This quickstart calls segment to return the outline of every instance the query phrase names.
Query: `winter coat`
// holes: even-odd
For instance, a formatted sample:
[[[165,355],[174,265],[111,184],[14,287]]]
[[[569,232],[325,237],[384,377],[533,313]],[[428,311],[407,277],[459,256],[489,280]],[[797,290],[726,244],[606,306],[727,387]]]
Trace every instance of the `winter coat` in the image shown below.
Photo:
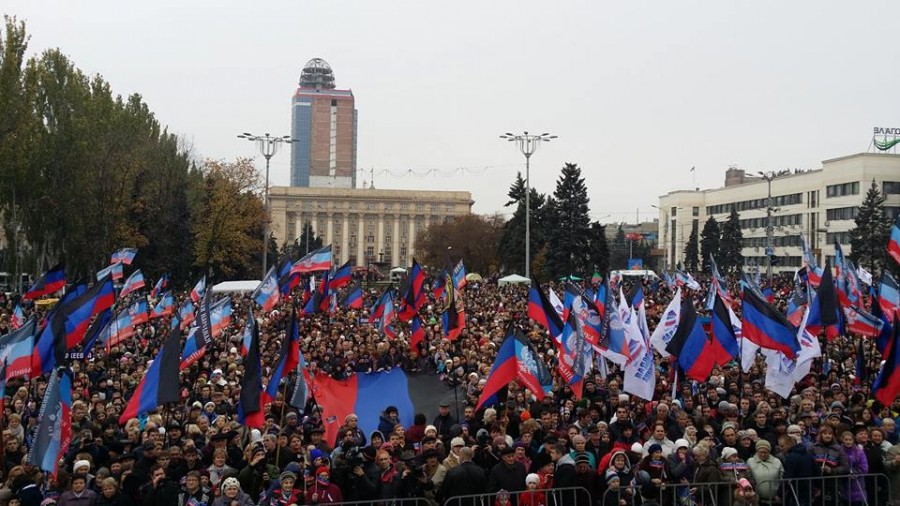
[[[70,491],[67,491],[61,494],[57,503],[57,506],[94,506],[97,501],[97,495],[94,491],[85,489],[80,496],[76,496],[74,492]]]
[[[448,470],[441,488],[441,495],[445,501],[453,497],[481,495],[487,493],[488,487],[488,481],[484,470],[477,465],[470,461],[466,461],[452,469]],[[460,502],[456,504],[476,504],[478,499],[473,499],[469,502]]]
[[[400,422],[395,422],[390,419],[386,414],[382,414],[379,419],[378,431],[385,435],[389,435],[393,433],[395,426]]]
[[[556,463],[554,474],[554,488],[565,488],[577,486],[576,471],[574,461],[569,455],[563,455]]]
[[[108,498],[101,494],[98,494],[98,499],[94,506],[128,506],[130,502],[126,498],[123,494],[117,491],[117,492],[112,498]]]
[[[514,462],[512,466],[508,466],[505,462],[500,462],[494,466],[489,473],[488,486],[488,491],[493,493],[503,489],[513,493],[525,490],[525,480],[527,472],[524,466],[521,462]]]
[[[819,470],[818,465],[802,443],[799,443],[790,448],[783,456],[784,470],[783,479],[788,480],[799,478],[807,478],[819,476]],[[806,484],[802,483],[795,488],[795,493],[783,493],[786,506],[795,506],[811,504],[812,488]]]
[[[864,451],[859,445],[855,444],[850,447],[842,446],[847,456],[850,468],[850,473],[853,475],[867,474],[869,470],[868,461]],[[861,477],[860,479],[851,479],[845,487],[845,494],[852,502],[864,502],[866,499],[866,494],[864,481]]]
[[[236,500],[239,506],[255,506],[249,495],[239,489],[237,496],[233,499],[230,499],[222,495],[218,497],[212,502],[211,506],[231,506],[232,500]]]
[[[305,491],[305,499],[307,504],[328,504],[339,503],[343,501],[342,491],[333,483],[324,484],[317,481]],[[315,494],[315,500],[312,498]]]
[[[781,479],[784,473],[784,468],[782,462],[774,456],[770,455],[769,459],[764,461],[755,456],[752,457],[746,462],[757,484],[756,489],[760,499],[769,501],[775,498],[778,492],[779,484],[773,481]]]
[[[697,492],[697,496],[701,504],[719,504],[720,498],[724,500],[724,496],[720,492],[720,485],[703,485],[705,484],[723,482],[721,470],[713,459],[710,458],[698,464],[693,482],[695,486],[699,486]]]
[[[900,455],[900,443],[892,446],[886,451],[884,463],[886,472],[890,482],[890,487],[891,497],[897,498],[900,497],[900,463],[895,462],[895,458]]]
[[[849,473],[849,465],[847,456],[843,449],[837,444],[825,445],[820,443],[812,446],[809,453],[811,454],[817,466],[819,473],[823,476],[844,475]],[[829,472],[825,471],[828,468]]]

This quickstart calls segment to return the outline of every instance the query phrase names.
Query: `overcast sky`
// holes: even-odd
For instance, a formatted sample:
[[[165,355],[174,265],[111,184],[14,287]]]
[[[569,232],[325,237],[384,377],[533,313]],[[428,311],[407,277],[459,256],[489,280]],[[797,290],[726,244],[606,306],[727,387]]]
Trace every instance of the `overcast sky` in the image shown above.
[[[533,157],[532,182],[541,192],[551,192],[564,161],[580,164],[587,182],[593,218],[606,222],[635,220],[638,208],[645,219],[661,193],[692,186],[690,167],[696,166],[699,187],[721,187],[726,167],[732,164],[750,171],[789,168],[819,168],[821,160],[867,151],[873,126],[900,127],[900,31],[900,1],[625,1],[615,2],[453,1],[149,1],[145,2],[5,0],[2,10],[27,22],[31,54],[58,46],[87,74],[101,73],[119,94],[141,93],[162,124],[191,141],[199,156],[222,159],[255,155],[254,146],[235,137],[239,132],[290,134],[290,101],[305,61],[321,56],[333,66],[338,88],[353,90],[359,112],[358,167],[376,171],[376,188],[471,190],[477,212],[500,212],[516,170],[524,170],[524,157],[496,136],[507,131],[547,131],[560,137]],[[377,172],[457,168],[468,167],[478,174],[452,177],[395,177]],[[289,153],[273,158],[273,184],[288,184]]]

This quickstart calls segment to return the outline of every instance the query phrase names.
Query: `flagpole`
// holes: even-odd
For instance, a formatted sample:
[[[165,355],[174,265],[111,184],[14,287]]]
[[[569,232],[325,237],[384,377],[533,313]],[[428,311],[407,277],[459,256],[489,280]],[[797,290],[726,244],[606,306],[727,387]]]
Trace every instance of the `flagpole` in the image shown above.
[[[283,427],[285,413],[285,409],[287,402],[287,386],[288,382],[286,380],[282,392],[282,403],[280,416],[279,423],[279,427]],[[279,467],[280,455],[280,450],[276,454],[275,466],[281,468]],[[290,338],[287,335],[286,338]]]

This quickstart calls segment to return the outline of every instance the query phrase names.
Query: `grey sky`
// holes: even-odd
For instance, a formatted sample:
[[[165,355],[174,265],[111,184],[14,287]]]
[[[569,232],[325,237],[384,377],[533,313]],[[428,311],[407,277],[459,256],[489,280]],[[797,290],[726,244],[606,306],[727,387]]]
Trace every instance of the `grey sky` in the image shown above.
[[[505,131],[548,131],[561,137],[533,157],[532,181],[541,191],[552,192],[560,165],[569,160],[584,168],[594,218],[612,214],[601,221],[633,221],[638,207],[646,218],[658,194],[691,185],[690,167],[696,166],[699,186],[720,186],[729,163],[750,170],[818,167],[821,160],[867,150],[873,126],[900,127],[900,46],[897,42],[900,2],[776,1],[471,2],[375,1],[151,1],[147,2],[6,0],[1,10],[27,21],[32,53],[59,46],[85,73],[101,73],[119,94],[140,92],[163,124],[190,139],[201,156],[227,159],[255,154],[253,146],[234,137],[241,132],[290,134],[290,100],[304,62],[313,57],[324,57],[334,68],[338,87],[353,89],[359,111],[359,168],[393,171],[490,167],[482,176],[429,178],[376,176],[376,187],[471,190],[479,213],[501,210],[507,189],[524,157],[496,136]],[[287,184],[290,158],[286,152],[273,159],[273,184]]]

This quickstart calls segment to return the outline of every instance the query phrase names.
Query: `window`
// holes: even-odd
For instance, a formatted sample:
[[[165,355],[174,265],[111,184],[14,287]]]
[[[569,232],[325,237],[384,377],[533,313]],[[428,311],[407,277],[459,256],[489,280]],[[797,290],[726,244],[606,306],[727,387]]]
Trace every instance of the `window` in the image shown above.
[[[385,202],[387,203],[384,203],[384,210],[392,210],[393,208],[393,203],[389,202]]]
[[[370,210],[374,210],[375,208],[375,203],[373,202],[368,202],[367,205],[367,209]]]
[[[700,213],[699,212],[700,208],[698,206],[694,206],[693,208],[692,206],[692,216],[694,217],[698,217]]]
[[[900,182],[888,181],[883,181],[883,192],[885,195],[900,194]]]
[[[898,215],[900,215],[900,207],[891,206],[887,206],[884,208],[885,216],[891,220],[895,220]]]
[[[826,218],[828,221],[851,220],[856,218],[859,210],[858,206],[851,206],[853,207],[834,208],[826,210]]]
[[[827,186],[826,193],[827,198],[837,197],[849,195],[858,195],[860,187],[859,182],[848,182],[850,183],[845,183]]]
[[[730,213],[733,206],[739,212],[755,209],[763,209],[767,207],[767,197],[763,197],[744,201],[707,206],[706,211],[707,215]],[[776,196],[772,197],[773,207],[780,207],[799,204],[802,203],[802,193],[799,193]]]
[[[405,203],[405,202],[401,204],[401,210],[408,210],[409,208],[409,203]]]
[[[453,212],[453,205],[449,204],[448,203],[445,207],[445,211],[449,213],[452,212]]]
[[[419,211],[423,211],[424,209],[424,204],[421,203],[417,203],[416,206],[416,210]]]
[[[839,232],[835,233],[826,233],[826,242],[829,244],[833,244],[836,242],[843,244],[850,244],[850,236],[849,232]]]
[[[792,215],[773,216],[772,220],[774,227],[784,227],[797,226],[802,224],[802,214],[794,214]],[[742,229],[765,228],[767,225],[767,217],[765,216],[756,218],[742,219],[739,222]]]
[[[678,207],[671,207],[671,216],[676,216]]]

